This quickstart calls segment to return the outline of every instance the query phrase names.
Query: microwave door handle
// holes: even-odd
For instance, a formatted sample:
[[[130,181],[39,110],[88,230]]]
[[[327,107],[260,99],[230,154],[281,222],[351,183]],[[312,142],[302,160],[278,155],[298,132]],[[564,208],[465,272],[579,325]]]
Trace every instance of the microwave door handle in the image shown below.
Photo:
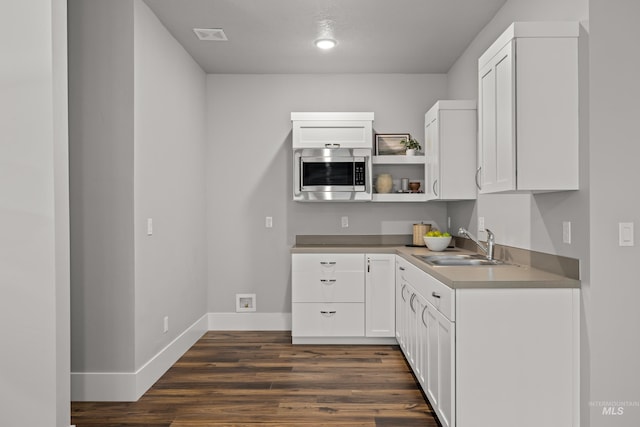
[[[301,189],[302,184],[301,181],[301,177],[300,172],[302,167],[301,152],[294,152],[294,163],[295,167],[294,168],[293,185],[294,189],[293,190],[295,196],[299,196],[302,194]]]

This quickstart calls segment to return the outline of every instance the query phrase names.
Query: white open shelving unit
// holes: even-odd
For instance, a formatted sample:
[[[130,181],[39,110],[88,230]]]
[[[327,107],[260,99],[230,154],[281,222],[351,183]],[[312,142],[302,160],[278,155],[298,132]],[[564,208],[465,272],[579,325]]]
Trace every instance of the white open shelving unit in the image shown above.
[[[394,186],[392,192],[388,193],[378,193],[374,192],[372,195],[372,201],[377,202],[420,202],[428,200],[424,192],[426,173],[426,155],[420,155],[411,156],[401,155],[382,155],[380,156],[372,156],[373,176],[374,189],[376,177],[382,173],[388,173],[392,175]],[[411,181],[416,181],[421,182],[420,193],[402,193],[397,191],[402,187],[400,183],[402,178],[407,178]]]

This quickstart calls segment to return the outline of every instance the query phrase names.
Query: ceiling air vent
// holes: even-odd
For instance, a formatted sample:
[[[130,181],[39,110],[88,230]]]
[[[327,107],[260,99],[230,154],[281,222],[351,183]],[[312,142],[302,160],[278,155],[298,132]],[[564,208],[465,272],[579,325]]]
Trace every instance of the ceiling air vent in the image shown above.
[[[199,39],[205,41],[228,41],[227,37],[222,29],[212,29],[194,28],[193,30]]]

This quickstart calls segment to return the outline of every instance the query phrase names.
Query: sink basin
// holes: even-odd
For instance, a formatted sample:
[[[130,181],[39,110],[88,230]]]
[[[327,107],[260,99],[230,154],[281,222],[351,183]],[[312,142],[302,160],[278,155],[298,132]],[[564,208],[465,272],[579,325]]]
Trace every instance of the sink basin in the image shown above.
[[[413,255],[417,258],[433,266],[489,266],[504,265],[504,261],[494,260],[489,260],[485,257],[481,255],[469,254],[459,254],[455,255]]]

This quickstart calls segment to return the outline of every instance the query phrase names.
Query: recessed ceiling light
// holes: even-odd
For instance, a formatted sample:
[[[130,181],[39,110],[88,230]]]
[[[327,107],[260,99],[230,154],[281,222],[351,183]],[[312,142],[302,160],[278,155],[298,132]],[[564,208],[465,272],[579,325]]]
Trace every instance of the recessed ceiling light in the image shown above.
[[[205,41],[228,41],[227,37],[222,29],[214,29],[194,28],[193,30],[199,39]]]
[[[315,41],[315,45],[319,48],[325,50],[331,49],[335,47],[337,44],[336,40],[330,39],[319,39]]]

